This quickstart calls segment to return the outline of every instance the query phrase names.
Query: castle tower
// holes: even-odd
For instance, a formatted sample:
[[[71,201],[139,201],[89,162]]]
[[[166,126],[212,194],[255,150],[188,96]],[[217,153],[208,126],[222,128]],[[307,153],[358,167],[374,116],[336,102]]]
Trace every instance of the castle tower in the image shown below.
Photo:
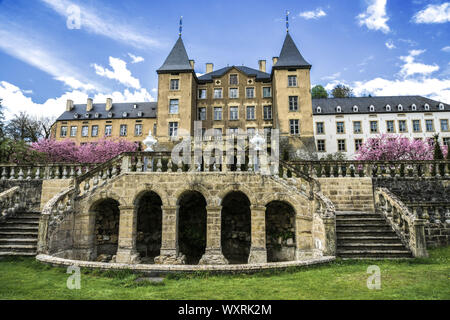
[[[170,140],[169,134],[176,135],[183,129],[193,135],[193,125],[195,113],[195,100],[196,84],[194,68],[194,60],[189,60],[180,32],[180,36],[162,66],[157,70],[158,76],[158,117],[157,132],[158,142],[165,143]]]

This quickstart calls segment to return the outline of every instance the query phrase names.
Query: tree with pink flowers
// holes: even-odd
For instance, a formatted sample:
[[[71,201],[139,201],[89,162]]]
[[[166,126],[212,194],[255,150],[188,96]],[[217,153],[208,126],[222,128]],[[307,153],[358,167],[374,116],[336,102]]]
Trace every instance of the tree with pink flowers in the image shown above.
[[[404,137],[386,134],[376,137],[368,139],[360,148],[356,156],[356,160],[381,160],[385,161],[406,160],[433,160],[434,144],[427,141],[411,139]],[[441,146],[442,152],[445,157],[448,148],[445,146]]]
[[[44,155],[47,161],[52,162],[88,163],[102,163],[124,152],[131,152],[135,151],[139,148],[135,143],[120,139],[114,139],[102,138],[95,142],[82,145],[78,145],[74,142],[68,139],[61,141],[57,141],[53,139],[42,139],[32,144],[31,149]]]

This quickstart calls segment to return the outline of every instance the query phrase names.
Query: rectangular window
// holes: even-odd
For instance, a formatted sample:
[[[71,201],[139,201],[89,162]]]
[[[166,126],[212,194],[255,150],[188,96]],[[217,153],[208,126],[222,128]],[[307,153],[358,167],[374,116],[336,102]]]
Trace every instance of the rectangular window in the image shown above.
[[[316,133],[319,134],[324,134],[324,123],[322,122],[317,122],[316,125]]]
[[[60,136],[62,137],[66,137],[67,135],[67,126],[61,126]]]
[[[441,131],[449,131],[449,127],[448,120],[446,119],[441,119],[440,121],[441,127]]]
[[[218,121],[222,120],[222,107],[215,107],[214,110],[214,120]]]
[[[317,140],[317,148],[318,152],[326,152],[326,149],[325,140]]]
[[[179,100],[177,99],[170,99],[169,112],[169,114],[178,114],[179,106]]]
[[[70,131],[70,135],[71,137],[75,137],[77,134],[77,126],[71,126]]]
[[[272,118],[272,106],[264,106],[263,111],[264,114],[263,115],[264,120],[271,120]]]
[[[378,133],[378,122],[376,121],[370,121],[370,132],[373,133]]]
[[[444,137],[443,140],[443,145],[445,145],[449,147],[450,149],[450,137]]]
[[[170,90],[179,90],[179,80],[177,79],[171,79],[170,82]]]
[[[136,124],[135,127],[135,136],[141,136],[142,134],[142,124]]]
[[[288,76],[288,87],[297,87],[297,76]]]
[[[93,137],[97,137],[98,135],[98,125],[93,125],[91,129],[91,136]]]
[[[338,140],[337,139],[338,145],[338,151],[341,152],[346,152],[346,140],[342,139]]]
[[[205,89],[199,89],[198,92],[198,99],[206,99],[207,90]]]
[[[290,134],[295,135],[299,134],[299,120],[297,119],[291,119],[293,120],[289,120],[290,132]]]
[[[361,139],[355,139],[355,151],[359,151],[363,143],[363,140]]]
[[[238,120],[238,107],[230,107],[230,120]]]
[[[253,137],[254,136],[256,132],[256,128],[252,127],[248,127],[250,128],[247,128],[247,134],[249,137]]]
[[[298,96],[289,96],[289,111],[298,111]]]
[[[340,134],[344,134],[345,132],[345,127],[344,122],[336,122],[337,133]]]
[[[106,125],[105,128],[105,136],[111,136],[112,134],[112,125]]]
[[[238,132],[238,128],[233,127],[231,128],[230,129],[229,127],[228,132],[231,137],[237,136]]]
[[[122,124],[121,126],[120,124],[120,136],[127,136],[127,125]]]
[[[214,99],[222,99],[223,95],[222,92],[222,88],[215,88],[214,91]]]
[[[362,132],[361,121],[354,121],[353,123],[354,133],[357,134],[361,134]]]
[[[387,132],[390,133],[394,133],[395,131],[394,122],[393,120],[390,120],[386,121]]]
[[[425,120],[426,124],[426,131],[428,132],[432,132],[434,131],[434,127],[433,120]]]
[[[421,127],[420,120],[414,120],[412,121],[413,125],[413,132],[421,132]]]
[[[399,128],[399,132],[402,133],[407,132],[407,129],[406,120],[399,120],[398,122]]]
[[[230,100],[232,98],[238,98],[238,88],[230,88],[229,91],[229,96]]]
[[[231,74],[230,76],[230,80],[229,84],[232,85],[237,85],[238,83],[238,75],[236,74]]]
[[[254,120],[255,118],[255,107],[253,106],[247,106],[246,110],[247,112],[246,111],[247,120]]]
[[[246,88],[246,97],[249,98],[254,98],[254,94],[255,90],[254,87],[248,87],[250,88]]]
[[[206,120],[206,108],[204,107],[200,108],[198,108],[198,120]]]
[[[89,130],[89,126],[82,126],[82,137],[87,137],[88,135]]]
[[[171,137],[175,137],[177,136],[178,126],[178,122],[169,122],[169,136]]]
[[[263,98],[268,98],[272,96],[271,93],[271,87],[263,87]]]

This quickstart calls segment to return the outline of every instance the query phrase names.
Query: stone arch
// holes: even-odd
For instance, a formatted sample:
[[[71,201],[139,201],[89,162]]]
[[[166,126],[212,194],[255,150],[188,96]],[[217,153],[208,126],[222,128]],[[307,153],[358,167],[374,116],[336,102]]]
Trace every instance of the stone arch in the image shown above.
[[[141,198],[147,193],[152,192],[159,196],[162,202],[162,205],[169,205],[169,200],[168,202],[167,194],[161,189],[160,188],[146,187],[146,188],[138,190],[138,192],[136,192],[132,202],[133,206],[136,206]]]
[[[282,202],[284,202],[288,204],[293,208],[296,216],[298,212],[297,208],[299,207],[299,201],[293,197],[288,194],[282,193],[272,193],[264,196],[264,201],[262,205],[266,206],[271,202],[277,201]]]
[[[205,252],[206,246],[207,212],[207,201],[204,195],[197,190],[187,189],[180,194],[177,199],[178,239],[178,243],[181,254],[186,255],[186,264],[197,264]]]
[[[295,260],[296,248],[296,214],[295,207],[287,201],[283,200],[273,200],[266,202],[266,212],[265,216],[266,226],[266,245],[268,262],[291,261]]]
[[[189,192],[197,192],[199,193],[205,198],[207,205],[213,205],[213,202],[212,197],[208,189],[204,186],[200,184],[192,184],[190,185],[183,185],[179,187],[172,197],[173,205],[177,205],[178,207],[178,202],[180,198],[184,193]]]
[[[255,193],[253,192],[248,188],[241,184],[239,185],[235,185],[229,186],[227,187],[218,194],[218,205],[223,205],[223,201],[224,199],[229,193],[234,192],[240,192],[244,194],[249,200],[250,201],[250,205],[256,205],[257,203],[256,197],[254,195]]]
[[[159,255],[161,247],[162,237],[162,208],[163,202],[159,194],[151,190],[144,190],[138,194],[134,201],[136,225],[136,249],[139,253],[143,263],[153,263],[155,257]]]
[[[231,264],[236,263],[247,263],[249,258],[251,243],[251,201],[245,193],[239,190],[233,190],[226,194],[221,202],[222,207],[221,216],[221,240],[222,252],[225,257]]]

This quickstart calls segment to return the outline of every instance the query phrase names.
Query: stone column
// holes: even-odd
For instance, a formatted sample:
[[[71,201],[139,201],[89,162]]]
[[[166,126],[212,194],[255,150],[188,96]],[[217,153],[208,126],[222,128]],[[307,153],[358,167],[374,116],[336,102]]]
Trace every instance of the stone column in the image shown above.
[[[426,243],[425,228],[426,220],[422,219],[415,219],[412,228],[409,229],[414,231],[414,235],[411,234],[410,239],[410,247],[413,253],[414,257],[428,257],[428,251],[427,253]]]
[[[179,206],[162,206],[162,241],[161,245],[160,256],[156,257],[154,261],[157,264],[185,264],[185,256],[179,252],[178,241],[178,214]]]
[[[323,255],[330,256],[335,256],[336,254],[336,221],[335,217],[324,217],[323,220],[325,235],[325,242],[323,250]]]
[[[97,254],[95,231],[95,222],[96,214],[95,210],[90,212],[82,212],[81,214],[75,215],[74,222],[74,228],[73,249],[72,258],[78,260],[92,260],[96,258]]]
[[[312,222],[313,224],[312,218],[303,216],[298,216],[297,214],[296,219],[296,229],[295,227],[296,233],[296,255],[295,253],[296,260],[306,260],[310,259],[314,257],[313,243],[312,230]]]
[[[265,220],[265,215],[266,207],[260,206],[251,206],[251,245],[248,263],[266,263],[267,261],[266,241]]]
[[[202,257],[199,262],[199,264],[228,264],[227,260],[224,256],[222,252],[221,243],[221,206],[207,206],[207,234],[205,254]]]
[[[119,206],[120,214],[119,229],[118,248],[116,258],[116,262],[119,263],[135,264],[140,262],[139,254],[136,250],[137,217],[137,212],[135,206]]]

